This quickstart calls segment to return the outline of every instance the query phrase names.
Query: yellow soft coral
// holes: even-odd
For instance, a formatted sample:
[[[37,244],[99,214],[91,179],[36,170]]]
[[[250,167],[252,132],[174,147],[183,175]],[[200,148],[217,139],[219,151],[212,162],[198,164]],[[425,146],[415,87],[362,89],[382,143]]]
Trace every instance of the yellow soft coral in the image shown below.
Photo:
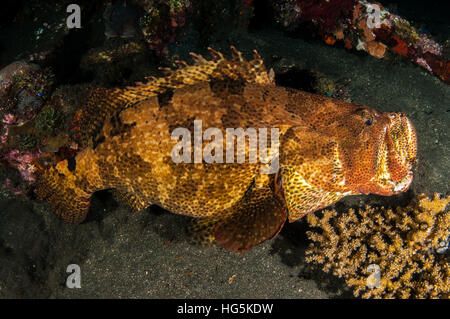
[[[366,298],[448,298],[450,289],[450,268],[447,258],[438,252],[443,252],[448,244],[450,232],[450,215],[445,209],[450,200],[450,196],[441,199],[436,193],[433,200],[422,194],[405,208],[397,207],[394,212],[392,209],[367,207],[357,212],[351,209],[348,213],[339,216],[336,211],[326,210],[321,218],[313,214],[307,216],[308,223],[315,229],[308,232],[308,236],[313,242],[307,251],[307,261],[322,264],[324,270],[345,279],[347,284],[353,288],[355,296]],[[377,270],[380,277],[374,276]]]

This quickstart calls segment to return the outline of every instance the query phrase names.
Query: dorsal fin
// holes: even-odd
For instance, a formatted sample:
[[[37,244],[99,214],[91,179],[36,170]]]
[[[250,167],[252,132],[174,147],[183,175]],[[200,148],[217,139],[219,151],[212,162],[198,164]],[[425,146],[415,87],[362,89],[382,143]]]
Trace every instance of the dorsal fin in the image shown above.
[[[159,78],[151,77],[147,83],[142,83],[132,87],[127,87],[126,90],[141,96],[153,96],[168,89],[173,89],[195,84],[201,82],[208,82],[214,79],[221,79],[242,80],[247,83],[253,83],[263,85],[270,85],[274,83],[273,77],[268,74],[261,57],[255,50],[253,59],[249,61],[245,60],[242,55],[235,47],[231,46],[232,54],[232,59],[226,59],[220,52],[208,47],[212,57],[209,61],[202,56],[191,52],[194,59],[194,65],[188,65],[184,62],[178,61],[183,67],[179,69],[171,71],[166,69],[169,73],[167,76]]]
[[[188,65],[184,62],[179,61],[181,68],[174,70],[167,70],[169,74],[164,77],[149,77],[147,83],[139,83],[131,87],[111,89],[101,88],[94,89],[91,93],[86,104],[83,108],[80,123],[81,123],[79,141],[84,146],[88,146],[90,141],[98,134],[104,122],[108,117],[148,98],[163,94],[169,89],[174,89],[196,84],[200,82],[209,82],[216,79],[223,80],[238,80],[247,83],[253,83],[263,85],[273,85],[274,81],[273,76],[268,74],[261,57],[255,50],[253,59],[249,61],[245,60],[242,55],[235,47],[231,46],[232,54],[232,59],[226,59],[222,54],[214,49],[208,48],[211,54],[211,59],[206,59],[202,56],[191,52],[191,55],[194,59],[194,65]]]

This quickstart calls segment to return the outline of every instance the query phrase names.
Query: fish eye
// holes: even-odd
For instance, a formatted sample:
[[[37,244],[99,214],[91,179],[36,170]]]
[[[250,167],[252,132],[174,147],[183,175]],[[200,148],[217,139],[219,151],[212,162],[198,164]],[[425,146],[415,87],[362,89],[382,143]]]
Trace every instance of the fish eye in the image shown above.
[[[366,125],[368,126],[372,124],[372,121],[369,119],[368,118],[365,122]]]

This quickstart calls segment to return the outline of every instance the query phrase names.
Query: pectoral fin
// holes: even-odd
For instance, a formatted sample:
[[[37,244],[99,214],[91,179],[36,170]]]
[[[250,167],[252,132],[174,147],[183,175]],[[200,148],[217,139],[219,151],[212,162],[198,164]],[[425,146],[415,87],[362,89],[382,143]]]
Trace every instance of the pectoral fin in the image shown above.
[[[203,242],[216,242],[228,249],[235,252],[243,252],[249,250],[258,244],[273,237],[278,234],[284,224],[287,217],[287,210],[281,201],[273,192],[271,188],[265,188],[250,189],[242,199],[234,206],[227,211],[220,215],[228,217],[215,217],[198,219],[194,219],[191,228],[195,237]]]
[[[345,180],[342,165],[340,158],[338,143],[331,138],[322,135],[306,127],[295,127],[284,136],[283,147],[281,151],[281,161],[282,191],[289,213],[289,221],[292,222],[302,217],[308,213],[321,209],[337,201],[348,194],[348,190],[345,186]]]
[[[145,199],[141,196],[137,194],[133,194],[125,192],[120,191],[116,189],[113,189],[112,192],[114,198],[129,207],[132,212],[138,212],[144,209],[150,205]]]
[[[289,221],[292,222],[297,220],[305,215],[330,205],[344,197],[343,194],[336,193],[323,190],[310,184],[304,179],[293,168],[286,167],[282,168],[284,195],[289,213]]]

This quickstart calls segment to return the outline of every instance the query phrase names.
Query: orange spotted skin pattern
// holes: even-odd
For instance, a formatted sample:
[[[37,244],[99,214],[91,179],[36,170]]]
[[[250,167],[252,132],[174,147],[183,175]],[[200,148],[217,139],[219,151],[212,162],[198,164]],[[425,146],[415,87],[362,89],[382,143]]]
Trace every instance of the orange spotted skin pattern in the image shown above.
[[[154,203],[174,213],[197,217],[192,227],[203,241],[216,242],[229,249],[239,252],[247,250],[278,233],[287,219],[292,222],[307,214],[329,205],[348,195],[373,193],[383,195],[390,195],[405,191],[412,182],[412,169],[416,156],[416,134],[411,122],[403,113],[381,113],[370,108],[275,85],[271,73],[266,72],[262,59],[256,52],[253,60],[247,62],[233,46],[233,58],[227,59],[219,52],[211,50],[212,59],[193,54],[196,63],[190,66],[186,64],[162,78],[151,78],[146,82],[122,89],[96,89],[83,109],[81,135],[78,142],[85,148],[73,158],[67,159],[44,171],[39,180],[37,190],[38,197],[49,202],[58,216],[67,221],[77,223],[82,222],[87,216],[91,195],[98,190],[111,189],[116,196],[136,212]],[[249,150],[246,142],[246,163],[175,163],[170,155],[178,140],[171,139],[171,133],[178,127],[187,128],[194,136],[194,120],[202,120],[203,131],[211,127],[220,129],[225,137],[225,128],[279,128],[280,146],[269,145],[269,154],[279,156],[279,170],[274,174],[261,174],[261,167],[269,165],[258,159],[254,164],[248,161]]]

